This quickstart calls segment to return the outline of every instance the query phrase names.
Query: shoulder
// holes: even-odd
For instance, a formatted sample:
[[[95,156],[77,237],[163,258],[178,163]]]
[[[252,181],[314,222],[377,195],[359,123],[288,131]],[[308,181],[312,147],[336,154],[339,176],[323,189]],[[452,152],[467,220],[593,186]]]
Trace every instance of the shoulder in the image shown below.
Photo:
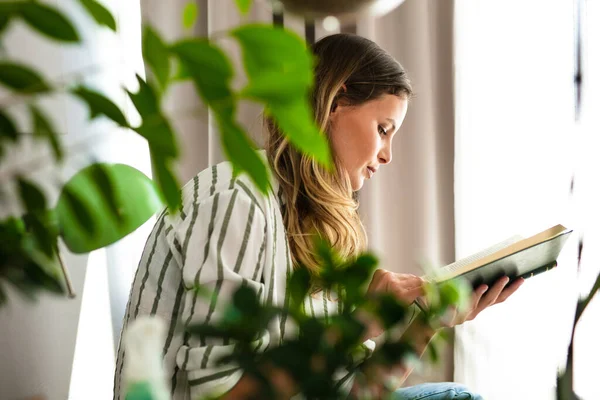
[[[267,215],[273,204],[271,192],[267,195],[263,194],[250,178],[245,174],[234,175],[232,165],[229,161],[225,161],[210,167],[202,171],[184,185],[182,189],[182,212],[184,214],[194,208],[216,200],[221,201],[226,201],[234,195],[244,202],[248,202],[257,206],[263,214]]]

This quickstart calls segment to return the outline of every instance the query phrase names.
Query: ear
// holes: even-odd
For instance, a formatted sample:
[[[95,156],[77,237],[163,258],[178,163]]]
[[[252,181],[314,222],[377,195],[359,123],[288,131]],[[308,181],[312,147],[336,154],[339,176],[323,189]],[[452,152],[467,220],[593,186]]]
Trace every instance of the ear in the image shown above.
[[[330,115],[332,115],[332,117],[337,110],[338,112],[339,106],[344,106],[344,101],[340,102],[340,92],[347,92],[347,88],[345,84],[342,84],[342,85],[332,104],[330,112]]]

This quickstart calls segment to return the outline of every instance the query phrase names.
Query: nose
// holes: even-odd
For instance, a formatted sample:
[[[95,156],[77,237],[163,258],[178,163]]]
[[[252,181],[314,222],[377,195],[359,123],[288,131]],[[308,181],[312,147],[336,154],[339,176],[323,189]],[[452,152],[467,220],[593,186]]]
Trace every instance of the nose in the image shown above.
[[[383,147],[379,153],[378,156],[380,164],[387,164],[391,163],[392,159],[392,153],[391,146],[388,144]]]

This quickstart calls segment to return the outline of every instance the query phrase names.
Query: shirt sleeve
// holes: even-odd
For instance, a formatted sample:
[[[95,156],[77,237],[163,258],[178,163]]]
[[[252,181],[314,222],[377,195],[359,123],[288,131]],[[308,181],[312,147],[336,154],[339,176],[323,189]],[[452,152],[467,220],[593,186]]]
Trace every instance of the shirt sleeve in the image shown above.
[[[266,218],[260,207],[246,194],[236,189],[219,192],[193,205],[184,222],[173,230],[182,254],[182,271],[185,290],[181,319],[186,326],[190,324],[218,322],[222,319],[224,309],[231,301],[233,292],[244,283],[261,295],[265,291],[261,281],[266,241]],[[186,333],[183,345],[179,348],[176,358],[176,365],[187,374],[191,398],[221,395],[232,389],[242,376],[242,370],[235,364],[221,364],[220,359],[233,353],[234,345],[226,340],[194,337]],[[269,345],[268,331],[255,341],[256,349],[263,350]],[[208,296],[199,295],[197,289],[199,285]]]

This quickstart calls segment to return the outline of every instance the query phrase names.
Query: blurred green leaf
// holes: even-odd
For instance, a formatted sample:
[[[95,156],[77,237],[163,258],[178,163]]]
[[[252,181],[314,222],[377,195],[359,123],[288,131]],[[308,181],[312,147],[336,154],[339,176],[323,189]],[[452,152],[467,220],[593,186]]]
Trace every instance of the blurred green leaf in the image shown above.
[[[49,142],[53,151],[54,156],[57,161],[63,161],[64,155],[59,139],[59,135],[55,131],[47,116],[43,113],[41,109],[34,105],[30,105],[29,109],[33,121],[34,133],[38,137],[47,139]]]
[[[230,61],[220,48],[215,46],[204,39],[187,39],[174,44],[171,49],[177,56],[194,81],[197,91],[210,107],[218,114],[224,117],[230,118],[233,113],[235,106],[234,99],[229,86],[231,78],[233,77],[233,68]]]
[[[102,191],[96,181],[97,171],[95,166],[89,166],[81,170],[66,183],[59,197],[56,210],[61,235],[68,248],[75,253],[85,253],[112,244],[132,232],[144,223],[159,210],[164,206],[160,194],[152,180],[136,169],[130,166],[122,164],[105,164],[104,167],[110,175],[113,195],[122,220],[111,218],[111,207],[105,200]]]
[[[155,153],[160,154],[166,157],[178,157],[179,152],[174,132],[170,124],[163,115],[158,115],[145,120],[144,120],[142,125],[134,130],[139,134],[148,140],[148,142],[153,148]]]
[[[9,139],[14,141],[18,138],[18,134],[17,129],[14,123],[11,119],[8,114],[0,110],[0,137],[5,137]]]
[[[245,335],[241,334],[239,330],[234,328],[230,326],[225,327],[221,327],[213,325],[203,324],[194,324],[186,328],[186,332],[187,331],[194,335],[207,338],[235,339],[238,340],[249,340]]]
[[[300,98],[306,97],[307,93],[307,88],[305,83],[290,76],[276,72],[269,71],[265,71],[265,73],[252,79],[244,89],[240,93],[241,96],[260,101],[268,104],[275,103],[289,103],[297,101]]]
[[[308,94],[313,82],[313,67],[314,59],[303,39],[292,31],[267,25],[250,24],[232,31],[232,35],[238,40],[241,46],[244,66],[249,78],[248,86],[240,94],[264,102],[267,113],[272,116],[284,135],[289,138],[290,142],[301,151],[312,156],[325,167],[332,168],[330,149],[326,137],[315,124],[314,117],[308,99]]]
[[[259,313],[260,305],[256,292],[247,286],[240,286],[236,291],[233,296],[233,303],[236,308],[243,314],[248,316],[252,315],[256,315]]]
[[[36,72],[28,67],[10,62],[0,62],[0,82],[10,88],[23,93],[38,93],[47,91],[50,89],[41,76]]]
[[[221,119],[219,123],[221,134],[221,142],[224,150],[228,158],[232,162],[235,171],[246,171],[262,193],[267,194],[269,187],[269,179],[267,167],[261,158],[255,150],[253,144],[242,129],[234,122]]]
[[[184,63],[179,60],[176,60],[176,65],[175,72],[172,78],[175,81],[185,81],[189,79],[192,79],[192,76],[188,71]]]
[[[154,88],[140,76],[136,75],[139,87],[138,92],[135,93],[128,91],[129,96],[140,115],[143,119],[149,117],[160,114],[160,107],[158,97]]]
[[[101,163],[95,163],[90,166],[90,177],[97,187],[112,214],[111,216],[115,218],[119,222],[121,222],[123,218],[119,204],[119,200],[115,194],[115,189],[113,183],[112,173],[107,164]]]
[[[74,217],[76,222],[79,226],[79,228],[83,229],[88,236],[92,236],[95,232],[94,219],[91,211],[81,199],[79,193],[68,187],[63,188],[59,202],[62,200],[67,206]],[[67,232],[63,232],[64,235]]]
[[[72,90],[72,93],[84,101],[88,105],[90,112],[90,119],[94,119],[100,115],[104,115],[121,126],[126,127],[130,127],[125,117],[120,108],[116,105],[108,98],[102,94],[88,88],[80,86]]]
[[[23,178],[18,178],[18,185],[20,197],[23,205],[28,212],[33,212],[45,209],[46,207],[46,198],[44,194],[37,186]]]
[[[238,40],[241,46],[244,66],[250,82],[267,72],[285,74],[309,87],[313,82],[313,57],[304,40],[293,31],[264,24],[248,24],[231,31],[232,36]]]
[[[343,314],[341,315],[336,315],[332,316],[330,325],[338,330],[341,334],[341,340],[339,344],[347,347],[356,345],[361,343],[361,339],[366,329],[366,327],[350,314]]]
[[[87,11],[95,20],[99,25],[103,25],[107,27],[116,32],[117,30],[116,22],[111,12],[96,0],[79,0],[80,2]]]
[[[8,24],[10,21],[11,15],[9,14],[0,14],[0,34],[2,34],[8,25]],[[3,293],[0,293],[0,297],[1,295]],[[0,300],[0,305],[1,303],[1,298]]]
[[[147,139],[153,153],[165,160],[170,157],[178,157],[179,151],[175,134],[168,120],[162,113],[160,109],[159,99],[154,87],[137,75],[139,89],[137,93],[127,92],[134,105],[142,118],[142,125],[134,129],[139,134]]]
[[[290,292],[291,298],[291,302],[292,306],[299,307],[304,301],[309,291],[311,283],[311,279],[309,271],[305,268],[297,268],[293,273],[288,284],[288,289]]]
[[[79,36],[75,28],[70,21],[59,11],[55,8],[39,2],[29,1],[25,2],[20,2],[19,12],[23,19],[34,29],[56,40],[67,42],[79,42]]]
[[[381,295],[376,301],[377,306],[375,311],[379,317],[382,322],[385,329],[389,329],[396,324],[404,320],[406,313],[406,305],[401,304],[396,298],[390,295]]]
[[[237,6],[240,12],[244,15],[248,13],[252,4],[252,0],[235,0]]]
[[[170,54],[162,39],[154,29],[147,24],[144,28],[142,47],[144,58],[152,70],[156,79],[163,90],[167,87],[168,82],[170,75]]]
[[[313,114],[307,101],[303,100],[299,100],[291,103],[280,103],[272,102],[267,107],[266,112],[273,117],[276,123],[293,145],[301,151],[314,157],[316,160],[329,169],[333,168],[332,159],[329,145],[325,136],[315,124]]]
[[[57,234],[47,227],[41,212],[35,212],[24,215],[24,219],[26,223],[28,231],[32,234],[36,241],[37,246],[46,256],[51,257],[55,254],[55,250],[57,246]]]
[[[195,1],[191,1],[186,4],[183,11],[183,17],[182,22],[185,29],[191,29],[195,23],[197,19],[198,15],[198,9],[197,5]]]
[[[153,383],[150,381],[142,381],[140,382],[133,382],[128,385],[125,397],[125,400],[156,400],[153,388]]]
[[[181,207],[181,199],[180,186],[176,177],[172,170],[169,160],[156,151],[151,146],[151,156],[153,176],[157,183],[162,193],[162,196],[168,207],[171,212],[176,212]]]

